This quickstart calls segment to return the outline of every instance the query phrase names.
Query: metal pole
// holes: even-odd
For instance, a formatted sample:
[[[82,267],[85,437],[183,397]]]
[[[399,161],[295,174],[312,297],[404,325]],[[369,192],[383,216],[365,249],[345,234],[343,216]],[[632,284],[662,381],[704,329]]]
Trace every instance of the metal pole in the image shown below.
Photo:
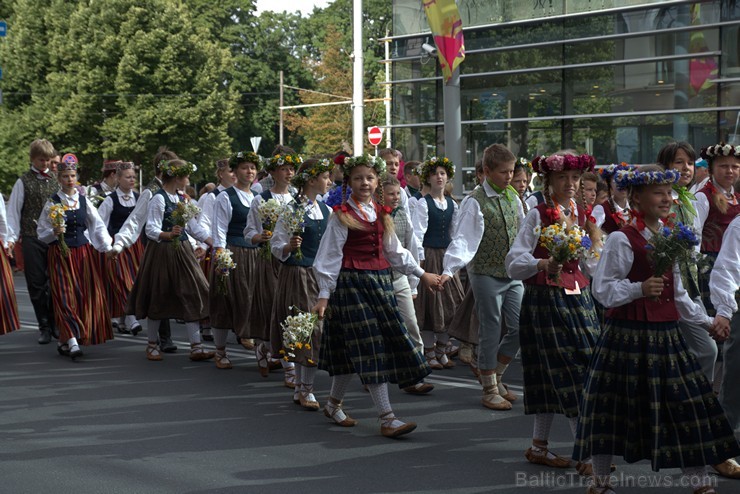
[[[283,108],[284,104],[284,96],[283,73],[282,69],[279,73],[279,81],[280,85],[279,90],[279,102],[280,106],[279,125],[279,144],[282,145],[284,144],[284,112]]]
[[[463,194],[463,177],[462,168],[466,165],[464,158],[461,129],[460,86],[460,73],[458,67],[453,73],[451,79],[443,86],[444,116],[444,130],[445,156],[453,162],[456,166],[456,171],[453,181],[453,194],[459,197]]]
[[[362,0],[353,0],[353,53],[354,57],[353,74],[353,154],[356,156],[362,155],[364,147],[363,142],[364,133],[363,128],[363,114],[364,64],[362,34]]]
[[[389,35],[389,30],[386,28],[385,39],[385,80],[386,84],[385,91],[385,99],[384,106],[385,104],[386,144],[386,148],[392,148],[391,126],[391,106],[390,63],[390,45],[391,41],[388,39]]]

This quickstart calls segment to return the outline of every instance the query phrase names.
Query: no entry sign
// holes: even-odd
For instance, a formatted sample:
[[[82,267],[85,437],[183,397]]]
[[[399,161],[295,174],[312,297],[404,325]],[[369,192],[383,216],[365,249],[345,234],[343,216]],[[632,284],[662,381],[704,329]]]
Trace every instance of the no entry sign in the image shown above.
[[[376,126],[368,128],[368,137],[370,144],[374,146],[378,146],[382,140],[383,134],[380,128]]]

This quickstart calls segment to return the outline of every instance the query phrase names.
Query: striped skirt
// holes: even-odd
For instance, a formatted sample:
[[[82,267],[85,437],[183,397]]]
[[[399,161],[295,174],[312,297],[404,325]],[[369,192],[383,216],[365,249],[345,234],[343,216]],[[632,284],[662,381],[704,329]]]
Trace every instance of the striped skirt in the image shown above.
[[[372,271],[346,270],[342,269],[339,274],[335,291],[331,296],[322,334],[319,362],[319,368],[326,371],[331,375],[358,374],[363,384],[373,384],[386,382],[397,383],[401,388],[415,384],[431,372],[420,350],[416,349],[408,333],[398,308],[393,289],[391,270]]]
[[[250,312],[253,297],[255,272],[259,249],[228,245],[227,247],[232,253],[232,259],[236,266],[226,279],[227,294],[219,293],[219,283],[214,268],[214,263],[209,263],[211,270],[209,277],[209,292],[210,320],[212,328],[225,329],[232,329],[241,338],[248,338],[252,337],[251,333]]]
[[[269,261],[259,257],[255,265],[254,285],[251,310],[250,311],[250,337],[268,341],[270,337],[271,320],[274,295],[277,284],[278,274],[282,264],[275,257],[271,256]]]
[[[591,355],[599,334],[599,325],[589,287],[582,288],[580,295],[566,295],[562,288],[536,285],[525,285],[525,293],[523,298],[519,332],[524,383],[524,402],[525,414],[548,413],[562,414],[568,417],[576,417]]]
[[[60,332],[59,341],[65,342],[74,336],[80,345],[96,345],[114,338],[110,315],[105,299],[102,277],[99,268],[99,253],[89,244],[69,249],[69,255],[65,258],[62,253],[57,243],[48,246],[48,265],[52,298],[56,325]]]
[[[20,328],[12,269],[1,243],[0,244],[0,335],[7,334]]]
[[[136,278],[143,255],[144,249],[142,242],[138,239],[130,248],[124,250],[120,253],[115,261],[107,261],[105,266],[106,280],[106,284],[108,295],[108,306],[112,317],[117,318],[124,316],[128,297]]]
[[[414,303],[419,328],[437,333],[446,333],[450,327],[458,306],[463,302],[464,293],[458,272],[445,284],[444,290],[431,292],[427,289],[420,289]],[[425,258],[423,267],[426,272],[437,274],[442,274],[445,249],[437,249],[425,247],[424,252]]]
[[[660,323],[608,320],[595,349],[584,388],[573,458],[584,459],[596,454],[620,455],[629,463],[649,459],[653,469],[713,465],[740,454],[740,449],[722,409],[705,376],[689,351],[676,323]]]

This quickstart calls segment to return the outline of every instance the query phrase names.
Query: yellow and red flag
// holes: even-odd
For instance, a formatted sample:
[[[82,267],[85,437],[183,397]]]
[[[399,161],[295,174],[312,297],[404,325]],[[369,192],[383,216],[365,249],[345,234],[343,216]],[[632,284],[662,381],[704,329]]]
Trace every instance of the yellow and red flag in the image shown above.
[[[462,23],[458,8],[455,0],[423,0],[423,5],[437,48],[440,63],[445,81],[450,79],[454,70],[465,59],[465,53]]]

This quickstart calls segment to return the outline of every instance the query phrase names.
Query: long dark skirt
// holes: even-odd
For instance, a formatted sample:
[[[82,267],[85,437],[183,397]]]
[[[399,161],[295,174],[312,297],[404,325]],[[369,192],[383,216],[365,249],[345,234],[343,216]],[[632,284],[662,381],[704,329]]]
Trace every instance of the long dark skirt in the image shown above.
[[[578,416],[578,407],[592,352],[599,334],[599,325],[589,287],[582,288],[580,295],[566,295],[562,288],[536,285],[525,285],[520,322],[520,340],[524,382],[524,400],[525,414],[548,413],[562,414],[568,417]]]
[[[272,312],[272,308],[278,275],[282,265],[275,257],[271,256],[269,260],[262,259],[259,255],[255,265],[254,286],[250,312],[250,333],[249,337],[259,339],[266,341],[270,340],[270,333]]]
[[[236,265],[234,269],[226,278],[227,294],[219,293],[219,282],[216,278],[214,261],[209,262],[210,271],[209,286],[210,321],[212,328],[225,329],[233,329],[240,338],[251,338],[250,329],[252,325],[250,321],[250,313],[254,288],[255,268],[259,249],[228,245],[227,247],[232,253],[232,259]]]
[[[442,333],[447,332],[451,325],[457,308],[463,302],[464,294],[461,281],[457,272],[445,286],[444,291],[419,290],[417,297],[414,301],[418,325],[421,331],[427,330]],[[442,275],[445,249],[437,249],[425,247],[424,271]]]
[[[705,376],[689,351],[676,323],[657,323],[609,320],[595,348],[584,390],[573,458],[583,459],[596,454],[620,455],[629,463],[649,459],[653,469],[713,465],[740,454],[740,449],[722,409]]]
[[[431,372],[420,350],[416,349],[408,333],[398,308],[393,289],[391,270],[372,271],[346,270],[341,269],[336,288],[330,299],[322,335],[319,368],[333,375],[357,373],[364,384],[373,384],[387,382],[397,383],[401,387],[413,385]]]

